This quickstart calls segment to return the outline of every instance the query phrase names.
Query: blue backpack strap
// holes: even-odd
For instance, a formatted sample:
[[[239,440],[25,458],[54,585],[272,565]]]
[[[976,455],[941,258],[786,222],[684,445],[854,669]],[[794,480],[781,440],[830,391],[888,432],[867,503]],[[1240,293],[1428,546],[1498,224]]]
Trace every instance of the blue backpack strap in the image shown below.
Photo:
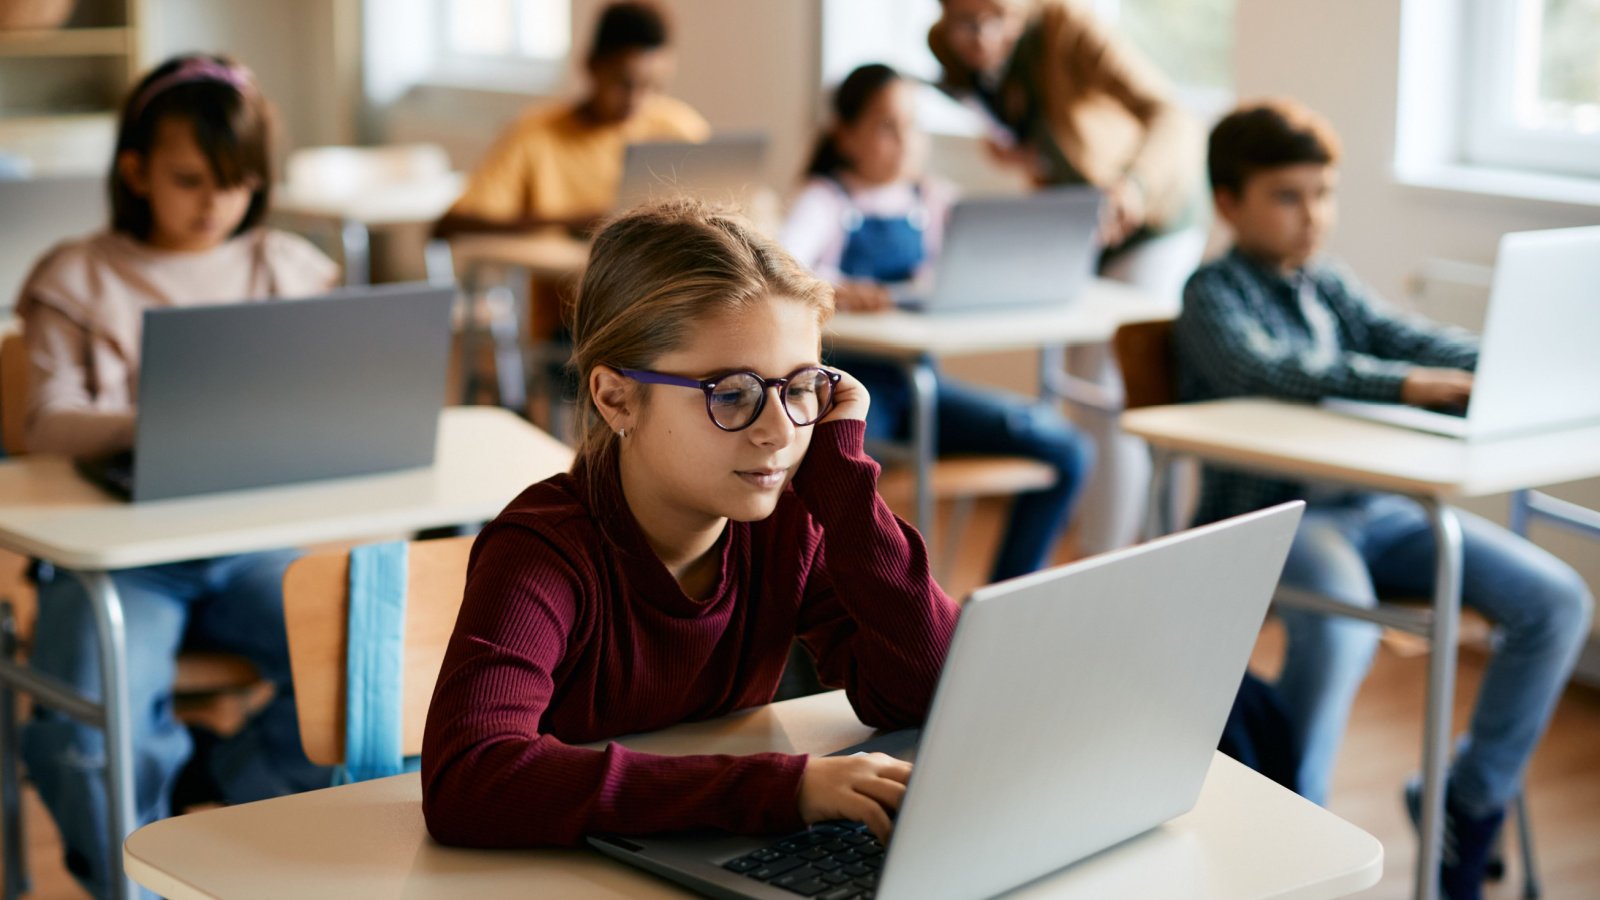
[[[403,666],[408,547],[407,542],[399,541],[358,547],[351,551],[349,570],[349,607],[346,670],[346,714],[345,763],[335,774],[335,784],[350,783],[415,770],[415,762],[402,759]]]

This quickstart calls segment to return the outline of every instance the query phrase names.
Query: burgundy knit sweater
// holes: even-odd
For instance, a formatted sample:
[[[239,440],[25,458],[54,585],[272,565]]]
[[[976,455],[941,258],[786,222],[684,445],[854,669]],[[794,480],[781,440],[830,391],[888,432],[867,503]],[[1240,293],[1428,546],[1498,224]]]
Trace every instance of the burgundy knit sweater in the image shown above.
[[[864,423],[841,421],[817,426],[807,458],[770,517],[757,523],[730,522],[714,551],[721,554],[720,575],[708,600],[690,600],[652,550],[622,497],[614,461],[599,478],[583,466],[527,488],[482,532],[471,554],[465,596],[429,710],[422,756],[423,804],[429,831],[443,843],[488,847],[572,845],[591,833],[636,834],[704,827],[751,833],[799,829],[798,792],[806,756],[777,754],[670,757],[628,751],[613,742],[600,751],[571,746],[727,714],[771,701],[796,634],[811,652],[823,683],[843,687],[863,724],[889,728],[918,724],[924,719],[956,622],[957,608],[931,577],[924,543],[917,533],[888,510],[875,491],[878,468],[862,451]]]

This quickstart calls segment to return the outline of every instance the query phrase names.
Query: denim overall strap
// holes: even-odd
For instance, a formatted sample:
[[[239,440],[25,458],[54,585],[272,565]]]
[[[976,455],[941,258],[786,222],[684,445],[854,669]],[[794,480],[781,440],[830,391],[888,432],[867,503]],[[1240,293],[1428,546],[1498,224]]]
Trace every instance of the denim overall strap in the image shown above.
[[[840,262],[840,271],[848,277],[886,283],[910,280],[926,257],[925,232],[926,213],[921,204],[921,187],[915,188],[919,206],[905,215],[893,216],[864,215],[855,205],[842,184],[838,188],[850,204],[845,223],[846,239]]]
[[[418,759],[402,759],[402,735],[404,640],[408,548],[406,542],[398,541],[358,547],[351,551],[349,570],[349,607],[347,652],[345,763],[335,771],[335,784],[345,784],[417,770]]]

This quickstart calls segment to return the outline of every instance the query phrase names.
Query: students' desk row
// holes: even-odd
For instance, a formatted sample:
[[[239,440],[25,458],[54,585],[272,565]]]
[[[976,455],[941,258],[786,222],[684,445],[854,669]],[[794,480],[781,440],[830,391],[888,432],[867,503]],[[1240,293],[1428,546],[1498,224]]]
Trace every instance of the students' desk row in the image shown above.
[[[1431,610],[1420,615],[1385,607],[1365,611],[1305,592],[1280,591],[1281,598],[1297,606],[1365,619],[1427,636],[1431,642],[1423,758],[1424,790],[1421,852],[1418,857],[1415,892],[1418,898],[1435,897],[1443,826],[1444,779],[1449,755],[1462,570],[1460,525],[1451,502],[1513,491],[1513,520],[1519,531],[1530,513],[1600,535],[1600,515],[1547,498],[1529,499],[1526,490],[1600,475],[1600,424],[1482,443],[1469,442],[1358,419],[1310,406],[1263,399],[1236,399],[1184,405],[1149,407],[1123,413],[1122,429],[1149,442],[1158,459],[1151,494],[1153,531],[1166,531],[1173,525],[1162,508],[1160,484],[1172,456],[1191,456],[1203,462],[1304,481],[1401,494],[1414,498],[1429,514],[1437,540],[1436,578]]]
[[[143,885],[169,898],[334,897],[594,897],[663,898],[687,896],[681,888],[587,850],[489,851],[443,847],[429,839],[423,824],[419,775],[411,774],[169,819],[143,827],[123,847],[126,869]],[[1383,849],[1374,837],[1218,754],[1194,810],[1150,832],[1009,894],[1015,897],[1083,898],[1180,896],[1194,898],[1335,897],[1374,885],[1381,872]],[[841,691],[779,703],[708,722],[687,724],[621,741],[633,749],[668,754],[786,752],[827,753],[865,739],[872,732],[857,721]]]
[[[915,525],[925,534],[932,533],[933,503],[930,481],[934,459],[937,428],[935,403],[937,359],[1013,350],[1030,350],[1106,343],[1121,323],[1170,317],[1176,311],[1170,303],[1155,300],[1124,284],[1093,278],[1077,298],[1065,298],[1058,307],[924,314],[904,311],[834,315],[824,337],[831,348],[879,357],[900,364],[906,373],[913,395],[909,457],[915,477],[916,497]],[[485,288],[485,272],[495,267],[521,268],[540,278],[571,279],[581,272],[587,260],[588,244],[561,232],[547,232],[526,236],[475,235],[452,240],[452,250],[470,297]],[[502,404],[519,409],[525,400],[525,372],[514,313],[489,318]]]
[[[18,788],[14,714],[10,691],[19,689],[107,732],[110,847],[115,847],[134,829],[134,808],[122,605],[109,573],[120,569],[326,542],[354,540],[489,520],[526,486],[570,467],[571,449],[511,414],[494,408],[449,408],[442,413],[436,462],[429,468],[139,504],[120,503],[80,478],[64,457],[32,456],[0,465],[0,546],[71,570],[85,584],[96,612],[104,704],[75,694],[57,682],[7,660],[0,660],[4,748],[0,748],[0,781],[8,814],[14,811]]]

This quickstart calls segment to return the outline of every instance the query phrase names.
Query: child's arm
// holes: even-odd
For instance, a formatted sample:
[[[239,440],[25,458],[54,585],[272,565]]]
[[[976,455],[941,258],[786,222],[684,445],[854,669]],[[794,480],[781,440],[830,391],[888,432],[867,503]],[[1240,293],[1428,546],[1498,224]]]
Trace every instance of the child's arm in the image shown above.
[[[798,625],[801,639],[818,662],[819,677],[826,683],[844,686],[860,721],[878,727],[905,727],[924,720],[954,630],[958,609],[931,576],[925,543],[913,527],[893,515],[876,491],[878,467],[863,451],[864,421],[846,419],[819,424],[794,488],[825,534],[814,555]]]
[[[1221,391],[1229,395],[1262,395],[1312,401],[1332,396],[1397,403],[1402,399],[1402,387],[1413,364],[1356,352],[1342,351],[1319,355],[1309,354],[1270,333],[1241,290],[1220,273],[1201,271],[1186,287],[1182,312],[1174,327],[1174,340],[1181,366],[1200,370]]]
[[[779,754],[667,757],[634,752],[614,743],[601,750],[580,749],[543,733],[543,716],[561,685],[562,664],[577,625],[581,580],[553,543],[528,529],[491,525],[474,550],[463,604],[429,708],[422,759],[423,807],[430,832],[443,843],[483,847],[575,845],[591,833],[639,834],[702,827],[749,833],[795,830],[802,826],[798,802],[807,757]],[[604,698],[595,698],[596,715],[604,715]],[[623,723],[618,732],[637,728]]]
[[[115,411],[96,409],[89,386],[93,367],[89,358],[91,335],[70,317],[41,302],[29,305],[24,330],[30,384],[25,442],[29,452],[63,454],[83,459],[98,459],[130,448],[135,436],[135,413],[130,410]]]
[[[1367,331],[1368,345],[1365,349],[1377,357],[1408,362],[1421,366],[1466,370],[1473,370],[1477,364],[1479,340],[1464,330],[1426,321],[1403,313],[1389,306],[1351,278],[1340,278],[1332,301],[1340,305],[1341,312],[1359,321]]]

